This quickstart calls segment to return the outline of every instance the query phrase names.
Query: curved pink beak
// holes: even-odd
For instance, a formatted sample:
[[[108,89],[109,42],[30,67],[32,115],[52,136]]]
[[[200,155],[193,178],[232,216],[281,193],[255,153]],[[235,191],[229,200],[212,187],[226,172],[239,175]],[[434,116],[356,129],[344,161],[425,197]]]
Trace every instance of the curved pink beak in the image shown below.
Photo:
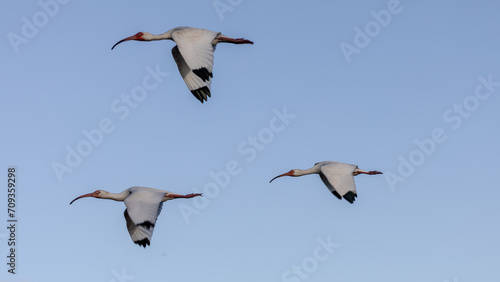
[[[82,198],[89,197],[96,197],[95,192],[93,192],[91,193],[85,194],[80,196],[76,198],[70,202],[70,205],[75,201]]]
[[[290,171],[285,173],[284,173],[275,177],[272,179],[271,179],[269,183],[270,183],[277,178],[284,176],[294,176],[292,171]]]
[[[115,44],[113,46],[111,49],[112,50],[119,44],[126,41],[133,40],[137,40],[142,41],[145,39],[142,39],[142,33],[138,33],[134,35],[123,39],[119,41]]]

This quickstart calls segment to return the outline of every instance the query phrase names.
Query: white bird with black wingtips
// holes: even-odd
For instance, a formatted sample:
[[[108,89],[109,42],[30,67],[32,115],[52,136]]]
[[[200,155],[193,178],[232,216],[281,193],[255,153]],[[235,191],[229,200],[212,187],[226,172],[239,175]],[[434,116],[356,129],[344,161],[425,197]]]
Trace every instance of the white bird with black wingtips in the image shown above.
[[[219,32],[212,31],[205,29],[186,27],[176,27],[162,34],[156,35],[146,32],[140,32],[132,36],[123,39],[116,43],[111,49],[123,42],[130,40],[144,41],[165,40],[173,40],[177,45],[171,50],[178,67],[179,71],[187,86],[194,96],[202,103],[208,99],[206,98],[211,96],[210,88],[211,84],[214,54],[215,47],[219,43],[248,44],[253,44],[252,41],[242,38],[233,38],[223,35]]]
[[[331,161],[318,162],[311,168],[305,170],[297,169],[293,169],[283,174],[274,177],[270,182],[279,177],[286,176],[299,176],[311,174],[319,174],[322,180],[327,187],[337,198],[341,199],[343,198],[352,204],[357,196],[355,184],[354,180],[354,176],[361,174],[375,175],[376,174],[382,174],[382,172],[376,171],[366,171],[359,169],[357,165]]]
[[[168,191],[145,187],[131,187],[120,193],[112,193],[102,190],[97,190],[92,193],[85,194],[74,199],[70,204],[79,199],[86,197],[93,197],[103,199],[109,199],[117,201],[124,201],[126,206],[124,213],[129,234],[134,243],[144,247],[150,244],[151,239],[157,218],[161,211],[164,201],[180,198],[192,198],[203,194],[192,194],[182,195],[173,193]]]

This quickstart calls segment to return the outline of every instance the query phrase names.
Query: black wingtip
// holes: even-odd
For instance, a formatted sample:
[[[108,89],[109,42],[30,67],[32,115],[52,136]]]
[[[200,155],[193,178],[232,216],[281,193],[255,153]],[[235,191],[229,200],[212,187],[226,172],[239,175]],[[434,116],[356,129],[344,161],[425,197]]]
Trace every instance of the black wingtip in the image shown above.
[[[355,199],[357,196],[354,192],[350,191],[348,192],[344,195],[343,194],[343,198],[347,200],[348,202],[352,204],[355,200]]]
[[[150,243],[150,240],[147,238],[144,239],[136,241],[134,241],[135,244],[139,244],[138,245],[143,247],[146,248],[147,244],[149,247]]]
[[[203,87],[195,90],[192,90],[191,93],[202,103],[205,101],[207,101],[207,97],[211,97],[210,89],[206,86]]]
[[[207,68],[203,67],[198,69],[193,69],[192,71],[205,82],[210,80],[210,78],[213,78],[213,74],[209,71],[208,70]]]

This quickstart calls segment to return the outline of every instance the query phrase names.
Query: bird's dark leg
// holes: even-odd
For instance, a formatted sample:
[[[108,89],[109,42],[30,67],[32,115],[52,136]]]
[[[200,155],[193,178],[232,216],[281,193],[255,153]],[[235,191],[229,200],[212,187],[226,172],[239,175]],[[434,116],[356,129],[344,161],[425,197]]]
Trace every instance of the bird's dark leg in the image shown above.
[[[167,194],[166,197],[173,198],[191,198],[199,196],[203,196],[202,195],[201,193],[193,193],[191,194],[184,195],[176,194]]]
[[[233,38],[221,36],[220,36],[216,39],[220,42],[230,43],[237,44],[253,44],[253,42],[249,40],[242,38]]]
[[[353,175],[365,174],[370,175],[383,174],[382,172],[376,171],[364,171],[358,170],[354,172]]]

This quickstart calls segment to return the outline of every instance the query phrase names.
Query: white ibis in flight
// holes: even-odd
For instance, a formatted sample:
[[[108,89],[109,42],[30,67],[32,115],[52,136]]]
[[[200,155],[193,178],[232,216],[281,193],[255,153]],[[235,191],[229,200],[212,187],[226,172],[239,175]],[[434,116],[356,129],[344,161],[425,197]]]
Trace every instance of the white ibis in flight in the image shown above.
[[[211,96],[210,89],[211,84],[214,54],[215,47],[219,43],[248,44],[253,44],[252,41],[242,38],[233,38],[223,35],[219,32],[196,28],[186,27],[176,27],[162,34],[156,35],[146,32],[140,32],[132,36],[123,39],[116,43],[111,49],[121,43],[129,40],[146,41],[163,40],[167,39],[172,40],[177,44],[172,50],[173,56],[177,64],[180,73],[191,93],[202,103],[208,99],[206,98]]]
[[[375,175],[376,174],[382,174],[382,172],[376,171],[366,171],[359,169],[357,165],[343,163],[331,161],[317,162],[313,167],[305,170],[297,169],[293,169],[283,174],[274,177],[270,182],[279,177],[286,176],[300,176],[310,174],[319,174],[322,180],[329,190],[339,199],[343,198],[352,204],[357,196],[355,187],[354,176],[361,174]]]
[[[145,187],[131,187],[120,193],[112,193],[102,190],[97,190],[92,193],[85,194],[74,199],[70,204],[79,199],[86,197],[93,197],[101,199],[109,199],[117,201],[124,201],[126,206],[124,213],[128,231],[134,243],[145,248],[150,242],[157,218],[161,211],[164,201],[180,198],[192,198],[203,194],[192,194],[182,195],[163,190]]]

